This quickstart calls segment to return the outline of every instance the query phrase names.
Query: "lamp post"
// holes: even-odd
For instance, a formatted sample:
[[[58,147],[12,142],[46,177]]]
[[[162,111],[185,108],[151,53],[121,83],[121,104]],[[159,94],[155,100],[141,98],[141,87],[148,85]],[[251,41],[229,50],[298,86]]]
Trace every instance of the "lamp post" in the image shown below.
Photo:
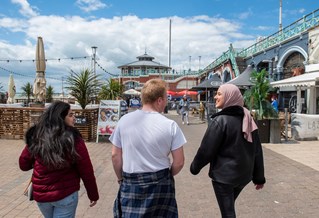
[[[64,103],[64,79],[63,75],[61,79],[62,83],[62,100]]]
[[[191,56],[189,56],[189,68],[186,79],[186,88],[188,91],[188,75],[191,71]]]
[[[90,47],[92,48],[92,52],[93,56],[92,61],[93,59],[93,72],[95,77],[96,75],[96,53],[97,47],[95,46]],[[93,103],[95,104],[96,97],[96,93],[94,93],[93,98]],[[92,101],[91,102],[92,104]]]
[[[93,62],[93,72],[95,76],[96,74],[96,53],[97,47],[95,46],[90,47],[92,48],[92,52],[93,56],[92,60]]]

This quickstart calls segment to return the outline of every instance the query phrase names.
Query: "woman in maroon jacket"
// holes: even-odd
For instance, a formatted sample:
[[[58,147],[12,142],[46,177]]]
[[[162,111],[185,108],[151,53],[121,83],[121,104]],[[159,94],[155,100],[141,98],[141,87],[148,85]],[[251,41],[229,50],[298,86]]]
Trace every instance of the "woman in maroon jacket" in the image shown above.
[[[33,169],[32,179],[34,200],[37,201],[38,206],[44,217],[75,217],[76,209],[78,202],[78,192],[80,188],[80,180],[81,178],[87,191],[88,198],[90,199],[90,207],[94,206],[99,198],[97,186],[92,164],[85,144],[78,130],[74,129],[75,118],[69,104],[59,101],[55,102],[41,115],[37,124],[29,129],[26,134],[26,145],[21,154],[19,160],[19,165],[21,170],[26,171]]]

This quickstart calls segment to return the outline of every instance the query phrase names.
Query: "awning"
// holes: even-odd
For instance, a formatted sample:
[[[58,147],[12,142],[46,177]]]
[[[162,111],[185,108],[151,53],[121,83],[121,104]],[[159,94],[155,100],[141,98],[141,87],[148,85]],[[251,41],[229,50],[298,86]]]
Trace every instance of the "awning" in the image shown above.
[[[204,81],[196,86],[192,87],[190,90],[200,90],[211,89],[215,88],[215,89],[219,88],[219,87],[222,83],[222,81],[217,73],[216,73],[214,74],[213,74],[211,78],[207,80]]]
[[[253,85],[250,79],[252,71],[254,70],[252,66],[250,65],[248,65],[246,69],[239,75],[233,79],[227,82],[226,84],[231,84],[235,85],[239,87],[249,87]]]
[[[316,86],[316,82],[319,81],[319,72],[315,72],[313,73],[306,73],[298,76],[292,77],[278,81],[272,82],[271,81],[270,85],[275,88],[286,87],[312,87]]]

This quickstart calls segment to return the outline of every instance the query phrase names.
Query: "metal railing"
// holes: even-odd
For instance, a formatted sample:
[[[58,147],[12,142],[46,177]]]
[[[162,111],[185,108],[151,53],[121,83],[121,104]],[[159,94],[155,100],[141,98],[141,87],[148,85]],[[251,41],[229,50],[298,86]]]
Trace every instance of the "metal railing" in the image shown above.
[[[228,60],[231,60],[234,69],[236,74],[238,69],[236,61],[234,61],[236,57],[240,57],[245,58],[263,52],[272,47],[297,36],[313,27],[319,25],[319,9],[317,9],[286,27],[280,31],[279,31],[252,45],[238,52],[234,50],[232,52],[232,46],[225,52],[219,57],[206,67],[205,67],[203,71],[208,71]]]

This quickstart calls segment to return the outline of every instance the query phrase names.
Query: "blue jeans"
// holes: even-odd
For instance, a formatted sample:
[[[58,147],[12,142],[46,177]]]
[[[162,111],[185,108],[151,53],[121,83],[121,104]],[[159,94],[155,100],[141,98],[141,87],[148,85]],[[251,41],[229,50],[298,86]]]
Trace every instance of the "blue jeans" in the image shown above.
[[[235,201],[245,186],[246,185],[236,186],[230,185],[216,182],[212,181],[213,186],[215,193],[216,199],[217,199],[220,210],[222,217],[223,218],[236,218],[235,207]]]
[[[41,212],[45,218],[74,218],[75,216],[77,206],[78,202],[78,191],[76,191],[63,199],[53,202],[44,202],[46,203],[41,202],[37,202],[39,208]]]

